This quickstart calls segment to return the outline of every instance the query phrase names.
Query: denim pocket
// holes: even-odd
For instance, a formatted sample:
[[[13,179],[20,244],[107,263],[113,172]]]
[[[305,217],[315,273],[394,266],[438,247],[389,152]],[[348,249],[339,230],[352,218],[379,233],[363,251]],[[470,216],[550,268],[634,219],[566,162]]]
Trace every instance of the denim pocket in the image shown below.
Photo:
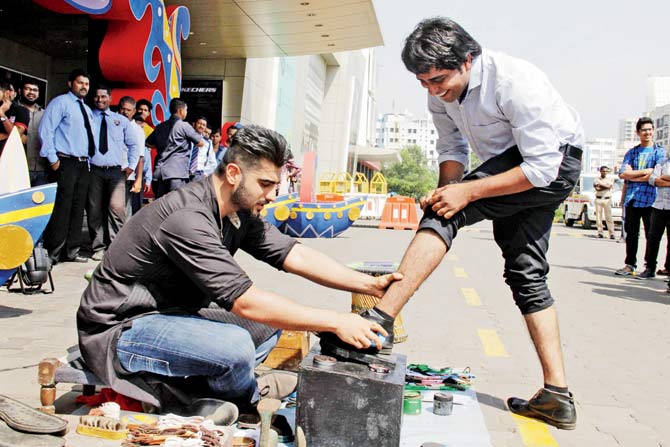
[[[171,376],[169,364],[167,361],[133,353],[117,348],[117,354],[119,361],[123,368],[130,372],[140,372],[144,371],[166,376]]]

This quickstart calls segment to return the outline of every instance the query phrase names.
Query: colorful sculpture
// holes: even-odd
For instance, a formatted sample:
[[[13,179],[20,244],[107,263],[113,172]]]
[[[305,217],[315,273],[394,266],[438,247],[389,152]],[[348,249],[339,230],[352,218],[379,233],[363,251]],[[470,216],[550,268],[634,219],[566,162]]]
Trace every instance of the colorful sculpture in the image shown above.
[[[108,27],[99,51],[99,63],[103,74],[107,80],[122,82],[126,87],[115,89],[115,96],[119,97],[127,95],[137,98],[147,98],[153,103],[152,122],[157,123],[164,121],[169,115],[169,101],[180,95],[182,69],[181,62],[181,41],[188,38],[190,27],[190,17],[188,9],[182,6],[165,6],[162,0],[34,0],[40,6],[59,13],[70,14],[87,14],[95,19],[108,20]]]

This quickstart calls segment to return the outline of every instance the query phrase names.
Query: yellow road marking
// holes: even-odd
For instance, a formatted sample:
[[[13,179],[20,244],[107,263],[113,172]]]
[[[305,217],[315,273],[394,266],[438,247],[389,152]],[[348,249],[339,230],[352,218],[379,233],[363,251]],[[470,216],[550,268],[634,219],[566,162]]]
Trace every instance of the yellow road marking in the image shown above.
[[[459,259],[457,255],[453,254],[449,254],[448,257],[449,260],[452,261],[458,261]]]
[[[454,275],[458,278],[468,278],[468,275],[462,267],[454,267],[453,272],[454,270]]]
[[[504,346],[498,336],[496,331],[492,329],[478,329],[478,333],[485,352],[487,356],[496,357],[507,357],[509,356]]]
[[[0,214],[0,225],[9,223],[13,223],[32,218],[52,214],[54,203],[47,204],[38,206],[32,206],[28,208],[7,212]]]
[[[570,236],[573,237],[579,238],[583,237],[583,234],[581,233],[571,233]]]
[[[529,447],[558,447],[558,444],[553,437],[552,437],[546,424],[533,419],[528,418],[514,414],[512,415],[519,429],[522,440],[524,446]]]
[[[466,300],[466,304],[470,306],[481,306],[482,304],[480,299],[475,289],[473,288],[461,288],[461,291]]]

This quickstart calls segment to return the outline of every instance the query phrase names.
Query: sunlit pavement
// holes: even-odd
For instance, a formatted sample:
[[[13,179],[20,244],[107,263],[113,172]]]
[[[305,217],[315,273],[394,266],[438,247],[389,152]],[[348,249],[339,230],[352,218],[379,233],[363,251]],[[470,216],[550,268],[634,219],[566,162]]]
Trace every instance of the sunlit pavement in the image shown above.
[[[645,280],[614,276],[613,271],[623,266],[625,244],[595,237],[596,231],[554,225],[549,256],[551,265],[550,286],[557,303],[570,388],[576,397],[579,420],[576,431],[560,431],[540,424],[529,428],[510,414],[504,403],[509,396],[529,397],[542,385],[540,368],[521,317],[502,278],[502,257],[493,239],[490,222],[461,231],[451,252],[402,312],[409,339],[394,350],[408,355],[411,362],[441,366],[470,366],[477,377],[474,382],[493,446],[670,446],[670,393],[667,383],[670,360],[670,307],[664,279]],[[92,260],[87,264],[60,264],[54,268],[56,294],[25,296],[0,290],[0,392],[37,406],[39,401],[36,366],[40,359],[50,356],[61,357],[67,348],[76,343],[75,314],[81,292],[85,286],[84,273],[96,265]],[[399,261],[414,232],[353,227],[336,239],[302,240],[304,244],[326,252],[340,261]],[[236,257],[257,285],[315,306],[347,311],[352,301],[348,293],[323,288],[260,263],[243,253]],[[641,266],[645,243],[641,239],[638,270]],[[59,396],[64,395],[71,387],[59,384]],[[665,255],[665,239],[659,257],[662,266]]]

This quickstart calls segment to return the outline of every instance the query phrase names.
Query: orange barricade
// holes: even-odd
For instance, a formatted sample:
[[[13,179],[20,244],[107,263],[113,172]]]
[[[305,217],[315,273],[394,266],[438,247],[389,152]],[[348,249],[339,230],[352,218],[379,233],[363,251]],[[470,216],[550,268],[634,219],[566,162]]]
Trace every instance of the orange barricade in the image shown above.
[[[418,222],[415,199],[403,196],[395,196],[387,199],[383,211],[379,229],[403,229],[416,230],[418,227]]]

